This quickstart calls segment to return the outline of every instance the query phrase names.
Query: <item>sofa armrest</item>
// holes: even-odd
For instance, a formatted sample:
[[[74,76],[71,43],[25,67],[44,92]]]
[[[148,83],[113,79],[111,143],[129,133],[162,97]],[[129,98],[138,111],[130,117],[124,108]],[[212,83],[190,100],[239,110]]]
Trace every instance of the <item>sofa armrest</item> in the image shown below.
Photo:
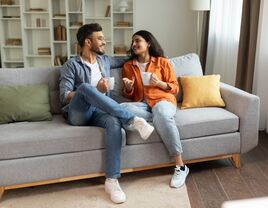
[[[251,94],[230,85],[221,82],[220,87],[221,94],[226,106],[227,110],[235,114],[239,117],[239,129],[241,140],[241,153],[247,152],[257,146],[258,142],[259,115],[260,107],[260,101],[258,96]]]

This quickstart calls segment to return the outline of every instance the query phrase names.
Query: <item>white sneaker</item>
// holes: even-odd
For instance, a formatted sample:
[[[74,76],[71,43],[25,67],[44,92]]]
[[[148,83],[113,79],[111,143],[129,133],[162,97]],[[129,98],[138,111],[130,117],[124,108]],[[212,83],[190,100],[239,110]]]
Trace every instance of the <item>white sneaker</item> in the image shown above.
[[[126,196],[122,189],[121,188],[117,179],[115,179],[107,178],[105,182],[105,192],[109,194],[110,195],[110,199],[115,203],[122,203],[126,201]]]
[[[133,128],[137,130],[142,138],[142,139],[147,140],[154,130],[154,127],[149,124],[145,119],[138,117],[134,117],[132,127],[133,125]]]
[[[186,178],[189,172],[189,168],[185,165],[185,169],[184,171],[180,169],[181,168],[176,166],[174,173],[170,182],[170,186],[174,188],[178,188],[184,185]]]

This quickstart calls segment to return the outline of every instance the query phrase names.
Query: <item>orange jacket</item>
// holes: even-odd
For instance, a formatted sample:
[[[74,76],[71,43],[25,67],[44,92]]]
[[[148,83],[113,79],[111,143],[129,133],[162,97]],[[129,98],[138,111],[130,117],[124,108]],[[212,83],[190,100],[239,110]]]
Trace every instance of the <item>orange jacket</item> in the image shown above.
[[[171,90],[164,90],[158,87],[154,86],[143,86],[140,71],[136,62],[136,60],[130,60],[124,64],[122,74],[123,78],[126,77],[129,79],[135,78],[134,86],[130,92],[126,92],[125,86],[123,89],[123,95],[128,98],[133,100],[136,102],[140,102],[144,99],[151,108],[158,102],[162,100],[166,100],[172,102],[177,107],[177,101],[175,96],[179,91],[179,86],[175,75],[173,69],[171,65],[167,59],[162,57],[154,58],[156,57],[151,57],[150,61],[147,65],[146,72],[150,72],[155,73],[160,80],[166,82],[169,86]]]

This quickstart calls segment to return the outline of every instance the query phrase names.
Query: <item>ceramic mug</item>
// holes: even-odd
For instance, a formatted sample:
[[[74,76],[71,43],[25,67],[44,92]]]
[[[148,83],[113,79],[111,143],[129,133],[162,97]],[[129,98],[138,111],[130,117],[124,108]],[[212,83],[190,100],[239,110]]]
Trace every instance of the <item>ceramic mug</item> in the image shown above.
[[[108,83],[109,88],[107,89],[112,90],[114,89],[115,80],[114,77],[107,77]]]
[[[144,86],[149,85],[150,85],[150,82],[152,73],[150,72],[141,72],[141,74],[143,85],[146,85]]]

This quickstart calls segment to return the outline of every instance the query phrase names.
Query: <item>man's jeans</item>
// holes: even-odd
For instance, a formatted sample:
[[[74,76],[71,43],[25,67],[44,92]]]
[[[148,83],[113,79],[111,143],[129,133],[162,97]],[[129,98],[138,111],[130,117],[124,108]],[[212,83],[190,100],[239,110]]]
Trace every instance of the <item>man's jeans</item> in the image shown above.
[[[134,118],[134,114],[125,110],[125,109],[112,99],[106,96],[100,92],[94,87],[89,84],[83,83],[78,88],[74,96],[71,101],[68,112],[68,121],[71,125],[80,126],[85,126],[87,125],[100,127],[105,128],[105,136],[106,158],[105,172],[107,178],[116,178],[120,177],[120,162],[122,139],[121,128],[125,125],[129,125]]]
[[[154,126],[161,138],[166,147],[169,152],[170,156],[174,156],[182,153],[182,147],[180,139],[180,135],[175,122],[174,118],[176,111],[176,106],[170,102],[164,100],[159,102],[151,109],[147,104],[143,102],[139,102],[121,103],[120,105],[124,107],[127,111],[131,112],[137,116],[141,117],[148,121],[153,121]]]

